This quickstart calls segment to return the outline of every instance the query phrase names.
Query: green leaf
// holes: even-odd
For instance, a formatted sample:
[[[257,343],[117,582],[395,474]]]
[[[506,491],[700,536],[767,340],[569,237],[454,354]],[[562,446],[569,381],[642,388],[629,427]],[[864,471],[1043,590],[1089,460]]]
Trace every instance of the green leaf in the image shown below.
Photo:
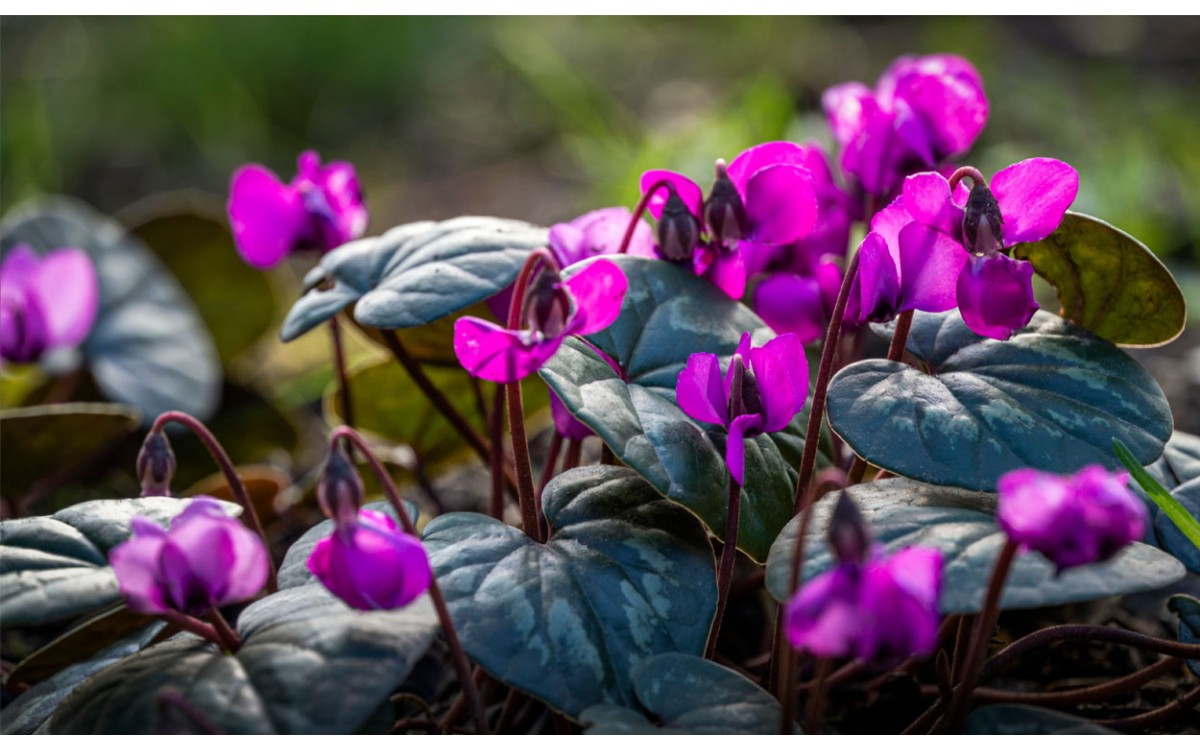
[[[1162,457],[1145,468],[1150,478],[1170,491],[1170,495],[1192,519],[1200,518],[1200,437],[1182,432],[1176,431],[1167,443]],[[1153,501],[1139,480],[1133,489],[1147,499],[1154,522],[1154,537],[1160,546],[1180,559],[1191,571],[1200,573],[1200,548],[1182,529],[1160,505]]]
[[[34,203],[6,218],[2,228],[4,253],[22,242],[43,253],[70,246],[85,250],[95,263],[99,281],[100,307],[94,328],[80,349],[95,381],[106,397],[138,408],[147,424],[164,411],[181,410],[205,420],[217,407],[222,372],[214,344],[193,304],[179,284],[144,245],[115,222],[72,200],[56,199]]]
[[[241,613],[236,626],[244,643],[235,655],[223,654],[213,645],[185,633],[98,673],[55,714],[50,727],[54,733],[154,733],[161,719],[156,697],[162,690],[173,690],[216,726],[230,733],[346,733],[360,729],[428,651],[440,627],[427,594],[403,609],[362,612],[348,608],[310,575],[305,564],[314,544],[333,529],[328,520],[308,531],[288,552],[279,571],[280,591],[255,602]]]
[[[828,418],[833,429],[864,459],[893,473],[936,484],[990,491],[1005,472],[1026,467],[1065,474],[1097,462],[1111,469],[1121,466],[1111,452],[1111,438],[1120,437],[1143,464],[1157,459],[1171,434],[1172,418],[1165,397],[1151,375],[1116,347],[1053,315],[1042,312],[1007,342],[980,337],[967,328],[957,311],[938,314],[916,314],[906,347],[930,374],[897,361],[870,360],[853,363],[835,374],[828,391]]]
[[[1114,452],[1151,499],[1185,536],[1200,550],[1200,522],[1169,493],[1153,479],[1119,439],[1113,438]]]
[[[205,325],[212,335],[221,362],[227,365],[257,342],[275,323],[276,300],[268,274],[247,264],[236,251],[234,242],[223,216],[223,208],[214,196],[199,196],[190,193],[153,196],[137,204],[137,218],[130,231],[152,249],[177,279],[196,305]]]
[[[3,610],[5,627],[42,624],[83,614],[121,601],[115,576],[108,562],[109,550],[130,538],[130,519],[138,514],[164,526],[191,501],[165,497],[145,497],[136,499],[98,500],[80,503],[49,516],[0,521],[0,606]],[[238,505],[225,504],[226,512],[239,513]]]
[[[155,617],[130,611],[121,603],[110,607],[66,632],[24,659],[5,678],[5,683],[11,685],[23,683],[32,684],[40,683],[74,664],[87,660],[101,650],[154,622]]]
[[[636,470],[660,492],[698,515],[719,538],[723,535],[729,478],[724,460],[725,428],[694,422],[678,408],[675,397],[676,378],[693,352],[711,352],[726,359],[734,353],[743,332],[750,331],[759,344],[774,335],[750,309],[731,299],[713,285],[672,264],[648,259],[624,256],[607,258],[622,267],[629,284],[620,317],[609,328],[586,338],[622,369],[618,374],[591,346],[578,339],[569,339],[539,372],[571,412],[605,441],[623,463]],[[745,443],[746,481],[742,494],[738,547],[757,562],[763,560],[773,538],[793,514],[796,471],[802,451],[807,412],[800,413],[785,431],[755,437]]]
[[[77,465],[108,449],[141,425],[141,417],[135,409],[116,404],[69,403],[30,407],[0,411],[0,431],[2,446],[0,453],[0,495],[16,500],[22,497],[34,483]]]
[[[1068,735],[1121,734],[1077,716],[1040,707],[1017,704],[994,704],[976,709],[966,719],[966,733],[973,735]]]
[[[1172,275],[1150,249],[1129,235],[1102,221],[1086,215],[1068,212],[1057,230],[1043,241],[1014,245],[1014,256],[1032,263],[1036,271],[1056,288],[1062,307],[1060,314],[1110,342],[1124,346],[1154,346],[1167,343],[1180,335],[1186,321],[1186,304],[1183,294]]]
[[[702,653],[715,609],[716,589],[713,557],[705,532],[688,512],[663,498],[634,472],[623,468],[600,466],[572,470],[553,479],[542,499],[551,534],[547,544],[537,544],[519,530],[483,515],[456,512],[435,518],[425,529],[425,545],[466,652],[494,677],[573,717],[596,703],[634,706],[632,672],[647,657],[666,652]]]
[[[153,622],[140,630],[103,649],[86,659],[69,665],[49,679],[41,682],[23,693],[0,712],[0,724],[3,728],[3,734],[30,734],[44,731],[46,722],[63,701],[88,678],[112,664],[145,648],[163,630],[164,622]]]
[[[513,282],[530,251],[548,244],[547,230],[523,222],[485,217],[463,217],[441,222],[421,222],[399,226],[379,237],[353,241],[325,255],[305,280],[306,293],[294,304],[281,329],[283,341],[293,340],[356,301],[355,319],[364,326],[391,329],[421,326],[458,311],[498,293]]]
[[[1168,601],[1168,608],[1179,617],[1178,637],[1181,642],[1189,644],[1200,644],[1200,599],[1182,594],[1178,594],[1171,597]],[[1200,659],[1187,660],[1188,667],[1195,675],[1200,676]]]
[[[1006,539],[994,518],[995,498],[988,494],[920,484],[910,480],[895,478],[857,485],[846,490],[868,522],[873,538],[893,554],[905,547],[918,545],[936,548],[943,554],[943,572],[940,608],[944,614],[978,613],[994,563]],[[1107,562],[1071,568],[1057,575],[1054,566],[1037,552],[1020,553],[1011,567],[1001,602],[1003,609],[1026,609],[1070,603],[1155,589],[1171,583],[1186,575],[1184,567],[1171,556],[1149,545],[1134,542]],[[815,506],[805,546],[803,580],[808,580],[837,564],[826,542],[827,527],[835,504],[830,493]],[[766,572],[766,587],[779,602],[788,601],[791,566],[800,517],[789,523],[771,549]]]
[[[601,705],[588,708],[580,716],[581,723],[589,725],[586,734],[773,734],[779,731],[782,717],[780,705],[771,694],[733,670],[696,656],[672,653],[653,657],[643,662],[634,674],[634,689],[638,701],[653,718],[648,718],[640,712],[623,706]]]

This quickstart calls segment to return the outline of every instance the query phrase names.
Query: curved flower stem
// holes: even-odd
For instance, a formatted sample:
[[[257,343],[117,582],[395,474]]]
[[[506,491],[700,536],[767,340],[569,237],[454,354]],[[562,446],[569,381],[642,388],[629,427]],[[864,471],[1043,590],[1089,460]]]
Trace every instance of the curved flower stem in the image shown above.
[[[218,607],[214,605],[207,616],[221,640],[223,648],[230,653],[236,653],[242,644],[239,636],[220,611]]]
[[[666,180],[660,180],[650,187],[651,188],[643,194],[632,213],[631,219],[627,227],[618,250],[617,254],[622,255],[626,254],[634,232],[635,232],[637,225],[648,206],[649,201],[653,195],[668,184]]]
[[[268,570],[267,591],[272,594],[279,590],[275,564],[269,552],[270,546],[267,536],[256,511],[248,495],[247,491],[227,453],[207,427],[189,414],[177,411],[168,411],[160,415],[151,426],[150,434],[163,433],[166,424],[173,422],[183,425],[197,436],[209,452],[225,478],[234,499],[242,508],[247,524],[261,539],[267,552]]]
[[[492,438],[490,452],[490,469],[492,485],[491,506],[491,516],[497,520],[503,521],[505,505],[504,490],[503,484],[507,467],[504,454],[503,427],[505,398],[506,390],[501,384],[496,384],[493,399],[490,428]]]
[[[1187,712],[1194,706],[1200,703],[1200,686],[1197,686],[1171,703],[1167,705],[1154,710],[1133,716],[1120,719],[1100,720],[1095,723],[1121,731],[1137,730],[1152,727],[1172,719]]]
[[[436,575],[430,578],[429,594],[436,611],[454,661],[456,672],[467,700],[471,706],[478,732],[483,733],[487,728],[486,718],[473,678],[471,669],[438,583]],[[390,474],[365,440],[352,428],[341,426],[333,429],[329,439],[331,449],[335,448],[337,441],[343,440],[357,448],[367,461],[406,533],[419,540],[420,536],[402,501],[398,490]]]
[[[333,364],[338,385],[338,390],[342,414],[343,423],[353,428],[355,424],[353,409],[353,401],[348,379],[342,335],[337,316],[329,318],[329,328],[331,336],[333,360]]]
[[[1166,657],[1149,666],[1119,678],[1082,688],[1058,691],[1024,692],[983,687],[977,688],[973,693],[974,699],[988,702],[1019,703],[1051,707],[1067,707],[1096,702],[1134,691],[1156,678],[1177,669],[1184,660],[1179,657]],[[927,692],[928,685],[922,691]]]
[[[859,257],[857,252],[849,263],[833,310],[823,346],[806,433],[804,446],[794,498],[795,512],[801,511],[808,487],[813,477],[821,425],[825,412],[825,402],[828,385],[833,373],[835,356],[840,342],[843,318],[850,290],[859,268]]]
[[[563,472],[578,467],[580,463],[582,454],[582,439],[576,440],[571,438],[568,442],[566,455],[564,457],[562,469]]]
[[[953,191],[960,181],[965,178],[971,178],[973,186],[987,187],[987,180],[978,169],[972,166],[965,166],[957,169],[948,179],[950,190]]]
[[[833,659],[823,658],[817,660],[816,668],[816,674],[806,708],[806,715],[804,725],[805,734],[820,734],[820,717],[829,685],[829,678],[833,665]]]
[[[983,606],[975,621],[973,634],[966,652],[961,681],[955,687],[952,702],[946,716],[946,726],[952,730],[958,726],[970,701],[971,693],[978,681],[986,652],[987,644],[999,616],[1001,595],[1012,563],[1019,549],[1019,545],[1007,539],[993,568]]]
[[[221,636],[213,626],[198,619],[177,611],[169,610],[154,615],[169,624],[185,631],[189,632],[215,644],[222,648],[227,648]]]
[[[730,591],[737,553],[737,546],[736,542],[739,530],[741,485],[730,475],[727,508],[727,515],[717,579],[717,601],[714,619],[705,650],[705,658],[713,659]],[[738,378],[735,374],[735,383]]]

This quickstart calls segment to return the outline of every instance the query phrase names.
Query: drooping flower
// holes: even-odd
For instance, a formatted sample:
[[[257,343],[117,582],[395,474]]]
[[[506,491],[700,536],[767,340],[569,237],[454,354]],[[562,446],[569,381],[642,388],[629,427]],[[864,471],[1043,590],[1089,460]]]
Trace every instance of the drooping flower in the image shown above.
[[[351,607],[361,610],[393,609],[405,606],[427,590],[432,579],[432,573],[426,552],[419,540],[402,531],[392,518],[380,512],[362,508],[356,518],[348,522],[339,520],[333,534],[317,543],[308,560],[308,569],[331,592]]]
[[[250,164],[237,169],[232,178],[227,208],[237,249],[247,263],[260,268],[272,267],[293,251],[310,248],[328,251],[362,235],[368,223],[368,215],[354,167],[346,162],[332,162],[322,167],[317,151],[306,151],[297,158],[298,172],[290,184],[284,184],[274,172],[259,164]]]
[[[784,429],[803,407],[808,393],[808,367],[802,343],[794,334],[782,334],[761,347],[751,347],[750,333],[744,333],[734,355],[744,366],[741,392],[738,399],[743,408],[740,414],[731,413],[733,364],[722,374],[719,358],[713,353],[693,353],[678,377],[676,389],[677,402],[684,413],[699,421],[727,427],[726,462],[732,476],[740,484],[744,483],[744,439]]]
[[[172,611],[197,616],[222,605],[251,598],[262,589],[268,577],[269,561],[261,540],[235,518],[227,516],[213,498],[201,496],[196,498],[173,520],[168,531],[145,517],[134,517],[131,522],[133,534],[129,540],[112,549],[108,555],[121,591],[132,611],[151,614]]]
[[[1010,540],[1019,544],[1025,549],[1038,551],[1050,560],[1059,570],[1109,559],[1127,544],[1142,538],[1148,522],[1146,507],[1128,487],[1129,475],[1124,472],[1112,473],[1097,465],[1090,465],[1069,476],[1061,476],[1032,469],[1020,469],[1004,474],[998,485],[997,521]]]
[[[955,55],[939,54],[926,56],[898,58],[882,75],[874,90],[859,82],[844,83],[830,88],[823,94],[822,104],[836,141],[842,149],[841,164],[844,171],[855,178],[867,193],[878,196],[890,196],[908,174],[937,167],[947,159],[966,152],[985,127],[989,107],[981,78],[969,61]]]
[[[942,554],[937,550],[925,547],[908,547],[888,558],[878,545],[872,546],[867,531],[852,502],[843,494],[830,527],[830,543],[840,563],[803,585],[786,605],[786,631],[792,647],[826,658],[857,658],[878,665],[895,664],[911,656],[926,656],[936,648],[939,619],[938,601],[941,587]],[[857,533],[848,533],[847,526],[858,524]],[[838,516],[849,517],[849,522],[839,523]]]
[[[482,319],[468,316],[456,321],[454,339],[455,352],[461,364],[473,375],[490,381],[507,383],[517,381],[534,372],[552,357],[567,336],[595,333],[607,327],[618,318],[627,287],[627,280],[619,267],[610,261],[597,258],[565,281],[560,278],[556,269],[543,267],[534,278],[525,301],[525,321],[529,328],[512,330]]]
[[[0,265],[0,359],[19,363],[34,362],[53,349],[77,346],[85,340],[93,327],[99,309],[99,287],[95,266],[85,251],[77,249],[59,249],[42,256],[26,245],[16,245]]]
[[[706,200],[700,186],[682,174],[667,170],[651,170],[641,176],[642,193],[649,196],[647,208],[658,221],[659,254],[669,261],[691,261],[695,274],[709,279],[735,300],[744,296],[748,270],[739,249],[742,242],[771,246],[790,244],[809,234],[817,221],[817,195],[814,179],[805,164],[812,156],[796,143],[769,142],[745,150],[726,167],[724,161],[717,161],[716,178]]]
[[[842,266],[829,256],[824,256],[808,274],[777,272],[768,275],[755,286],[752,296],[752,306],[756,313],[778,333],[795,333],[804,344],[820,339],[825,333],[842,283]]]

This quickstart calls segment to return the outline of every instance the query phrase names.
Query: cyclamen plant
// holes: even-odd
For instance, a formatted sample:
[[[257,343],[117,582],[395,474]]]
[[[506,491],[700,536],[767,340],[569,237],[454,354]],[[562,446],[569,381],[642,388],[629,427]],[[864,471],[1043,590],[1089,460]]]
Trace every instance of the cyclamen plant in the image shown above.
[[[1054,158],[1030,157],[992,175],[959,164],[984,129],[989,106],[978,71],[962,57],[937,55],[897,59],[875,85],[839,84],[821,98],[839,152],[832,162],[813,143],[763,142],[717,164],[710,190],[670,168],[643,173],[639,206],[600,208],[547,228],[481,216],[403,225],[372,238],[355,167],[304,152],[291,183],[253,163],[234,172],[227,206],[234,243],[246,263],[265,270],[298,250],[319,250],[281,334],[287,341],[326,323],[334,338],[324,466],[296,466],[293,500],[264,502],[205,424],[177,410],[153,414],[133,468],[143,497],[80,503],[52,516],[3,522],[5,630],[95,615],[124,639],[36,686],[3,709],[5,725],[51,732],[152,731],[182,720],[188,731],[234,732],[629,733],[905,731],[909,733],[1001,731],[996,715],[1034,730],[1127,731],[1177,727],[1199,701],[1200,601],[1182,594],[1169,600],[1179,619],[1175,637],[1085,621],[1031,626],[1078,612],[1054,607],[1139,593],[1159,607],[1169,585],[1200,570],[1193,525],[1196,437],[1175,433],[1162,390],[1118,345],[1162,343],[1183,326],[1182,293],[1142,244],[1100,221],[1069,211],[1080,188],[1076,169]],[[4,238],[2,355],[7,367],[83,341],[101,303],[90,252],[41,246],[41,234],[20,228]],[[171,496],[179,462],[169,424],[189,428],[216,461],[227,502]],[[1071,689],[1069,655],[1098,645],[1161,654],[1161,661],[1125,675],[1112,662],[1102,679]],[[379,364],[350,367],[342,325],[364,330],[358,348],[392,355],[406,377],[381,390]],[[1035,659],[1053,661],[1055,686],[1017,691],[994,684],[1007,670]],[[451,473],[454,450],[435,454],[424,434],[453,436],[487,467]],[[1054,285],[1064,306],[1058,315],[1038,309],[1032,275]],[[1107,704],[1157,680],[1175,692],[1147,691],[1135,711]],[[1164,512],[1152,520],[1111,445]],[[162,622],[119,623],[104,612],[119,605]],[[12,671],[17,688],[38,673],[37,657]],[[890,338],[886,359],[864,356],[874,335]],[[396,481],[415,480],[406,503]]]

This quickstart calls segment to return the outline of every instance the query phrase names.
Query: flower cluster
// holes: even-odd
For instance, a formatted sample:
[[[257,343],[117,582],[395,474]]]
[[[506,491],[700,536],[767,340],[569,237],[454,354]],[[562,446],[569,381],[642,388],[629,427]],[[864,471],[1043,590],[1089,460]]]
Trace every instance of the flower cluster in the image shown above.
[[[99,286],[95,266],[85,251],[77,249],[59,249],[42,256],[26,245],[18,245],[5,257],[0,269],[0,360],[19,363],[35,362],[50,350],[78,346],[86,339],[96,321],[99,305]]]
[[[239,168],[232,177],[227,208],[237,249],[247,263],[261,269],[274,266],[290,253],[304,249],[330,250],[362,235],[368,223],[368,215],[354,167],[347,162],[333,162],[323,166],[316,151],[306,151],[297,158],[298,173],[291,183],[284,184],[275,173],[260,164],[250,164]]]
[[[1128,488],[1129,475],[1124,472],[1111,473],[1097,465],[1091,465],[1070,476],[1061,476],[1030,469],[1012,471],[1002,477],[998,485],[997,521],[1010,540],[1029,550],[1040,552],[1060,570],[1106,560],[1131,542],[1141,538],[1148,524],[1148,516],[1145,506]]]
[[[202,615],[214,608],[251,598],[262,589],[269,575],[269,561],[262,541],[236,519],[226,515],[217,501],[210,497],[198,496],[172,520],[168,531],[144,516],[132,518],[132,538],[110,550],[109,557],[121,592],[132,611],[151,614],[173,611],[194,616]]]

